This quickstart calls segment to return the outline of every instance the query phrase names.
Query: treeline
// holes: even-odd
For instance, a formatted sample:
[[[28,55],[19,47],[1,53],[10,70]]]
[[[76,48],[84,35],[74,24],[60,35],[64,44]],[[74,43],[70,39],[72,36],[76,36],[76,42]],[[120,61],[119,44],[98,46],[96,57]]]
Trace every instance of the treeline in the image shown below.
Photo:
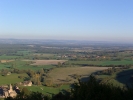
[[[31,92],[30,94],[26,94],[23,92],[19,93],[16,98],[13,98],[9,97],[4,99],[7,100],[133,100],[133,88],[122,88],[114,86],[111,84],[101,84],[94,78],[96,77],[90,76],[90,80],[87,82],[83,82],[79,81],[78,83],[74,83],[73,86],[73,87],[69,93],[69,91],[61,92],[55,95],[54,95],[51,97],[38,92]]]
[[[11,56],[12,54],[12,56],[16,54],[18,52],[16,51],[27,50],[31,50],[31,47],[28,47],[27,45],[13,44],[0,44],[0,55],[6,54],[7,55]]]
[[[59,87],[63,84],[66,84],[64,83],[60,84],[56,84],[53,82],[53,78],[49,75],[50,71],[51,71],[55,68],[51,68],[47,69],[42,68],[39,70],[35,70],[37,71],[32,70],[28,69],[30,70],[24,70],[15,68],[12,68],[8,69],[1,69],[0,71],[0,75],[4,77],[9,76],[7,75],[12,75],[13,73],[18,74],[18,78],[22,79],[24,81],[31,81],[32,83],[32,84],[36,85],[40,85],[52,87]],[[56,67],[64,67],[64,66],[63,64],[59,62],[59,65]],[[78,79],[79,77],[80,76],[75,74],[74,73],[73,78],[77,78]],[[63,81],[68,82],[71,80],[68,78],[67,78]],[[20,86],[20,84],[18,83],[15,84],[18,86]],[[22,73],[28,74],[26,75],[28,76],[23,75]]]
[[[73,63],[66,62],[68,63],[65,63],[65,65],[76,65],[84,67],[85,66],[91,66],[104,67],[123,67],[130,66],[128,67],[132,66],[132,64],[120,65],[122,64],[117,65],[113,64],[101,65],[103,64],[99,65],[101,64],[86,64],[88,63],[84,64],[86,63],[82,64],[84,63],[77,63],[79,62],[75,63],[71,62]]]
[[[99,75],[111,75],[117,72],[124,71],[122,70],[128,69],[132,66],[125,66],[117,67],[117,69],[114,65],[112,68],[110,68],[100,71],[98,71],[94,74]]]
[[[22,74],[23,73],[27,73],[27,70],[22,70],[15,68],[11,68],[13,69],[2,69],[1,68],[0,73],[2,76],[7,76],[10,72],[10,74],[13,73]]]
[[[48,73],[52,70],[52,68],[50,69],[43,69],[43,68],[37,71],[29,70],[21,70],[16,68],[12,68],[10,69],[1,69],[0,71],[0,75],[4,76],[11,75],[13,73],[19,74],[26,73],[28,76],[19,75],[18,78],[23,79],[25,81],[33,81],[31,82],[35,85],[42,85],[49,86],[53,86],[53,81],[52,77],[50,77]]]
[[[52,77],[50,77],[48,73],[53,69],[42,69],[38,71],[28,70],[27,73],[29,77],[29,81],[30,79],[32,81],[34,85],[42,85],[49,86],[53,86],[53,81]]]

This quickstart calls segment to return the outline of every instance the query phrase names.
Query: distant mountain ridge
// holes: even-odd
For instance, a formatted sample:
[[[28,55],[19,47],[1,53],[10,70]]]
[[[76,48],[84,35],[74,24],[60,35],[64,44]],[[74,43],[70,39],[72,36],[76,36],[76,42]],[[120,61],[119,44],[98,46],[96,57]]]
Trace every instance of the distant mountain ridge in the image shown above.
[[[56,44],[61,45],[65,44],[74,45],[82,45],[80,44],[85,45],[95,45],[93,44],[98,45],[102,45],[105,44],[103,45],[110,44],[116,44],[114,45],[123,44],[133,44],[133,43],[126,43],[122,42],[124,43],[119,42],[115,42],[103,41],[91,41],[87,40],[89,41],[85,40],[59,40],[45,39],[0,39],[0,44],[51,44],[55,45],[53,44],[58,45]]]

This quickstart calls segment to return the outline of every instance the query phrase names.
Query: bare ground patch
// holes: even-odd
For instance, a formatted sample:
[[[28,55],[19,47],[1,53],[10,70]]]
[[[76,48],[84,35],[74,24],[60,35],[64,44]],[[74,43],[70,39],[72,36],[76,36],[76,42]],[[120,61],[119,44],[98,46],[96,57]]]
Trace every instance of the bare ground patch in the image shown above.
[[[26,61],[31,61],[35,63],[31,64],[32,65],[57,65],[59,61],[61,63],[68,61],[66,60],[23,60]]]
[[[15,61],[13,60],[0,60],[1,63],[5,63]]]
[[[102,70],[109,68],[107,67],[69,67],[65,68],[56,68],[52,70],[49,74],[49,76],[53,78],[54,83],[58,83],[56,84],[61,83],[68,83],[66,80],[70,80],[69,83],[72,83],[75,81],[77,81],[77,79],[75,79],[74,80],[73,75],[78,75],[82,77],[88,77],[91,73]]]

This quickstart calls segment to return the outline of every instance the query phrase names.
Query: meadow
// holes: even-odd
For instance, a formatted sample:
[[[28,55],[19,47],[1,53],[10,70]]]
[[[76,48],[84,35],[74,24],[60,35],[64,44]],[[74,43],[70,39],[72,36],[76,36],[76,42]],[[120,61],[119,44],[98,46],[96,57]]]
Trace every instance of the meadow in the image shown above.
[[[59,62],[62,63],[66,62],[68,60],[28,60],[26,61],[30,61],[34,62],[30,65],[57,65]]]
[[[42,93],[47,94],[51,96],[51,95],[56,94],[64,90],[70,90],[70,85],[61,85],[61,86],[57,88],[53,87],[41,86],[36,86],[34,85],[30,87],[27,86],[27,87],[29,91],[33,91],[37,92],[37,91]]]
[[[88,65],[101,66],[115,65],[133,65],[133,60],[126,60],[114,61],[108,60],[104,60],[102,61],[70,61],[68,62],[72,65],[82,65],[80,66],[84,65]]]
[[[89,75],[97,71],[103,70],[109,68],[107,67],[89,67],[85,66],[87,67],[72,67],[60,68],[56,68],[51,71],[50,70],[49,76],[53,78],[54,83],[74,83],[72,82],[79,80],[74,78],[73,77],[74,74],[82,77],[78,77],[80,78],[89,77]],[[70,80],[69,82],[65,81],[67,78]]]
[[[18,76],[22,76],[27,77],[27,74],[26,73],[22,74],[17,74],[13,73],[10,75],[4,76],[0,75],[0,85],[10,84],[14,84],[20,82],[24,81],[23,80],[23,79],[18,78]]]
[[[130,87],[131,86],[132,88],[132,82],[133,82],[132,78],[133,72],[133,65],[131,68],[119,71],[120,72],[115,72],[111,75],[97,75],[98,80],[99,78],[100,80],[101,78],[103,83],[105,83],[109,84],[107,83],[112,84],[115,86],[119,86],[121,87],[125,86],[123,87],[129,86]]]

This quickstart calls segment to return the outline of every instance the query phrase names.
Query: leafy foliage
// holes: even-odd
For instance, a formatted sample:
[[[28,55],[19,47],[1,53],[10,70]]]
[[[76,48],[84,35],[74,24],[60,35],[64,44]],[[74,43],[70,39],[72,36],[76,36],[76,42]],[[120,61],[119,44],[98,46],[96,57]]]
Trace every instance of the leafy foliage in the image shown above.
[[[99,82],[92,76],[90,76],[90,80],[87,82],[80,82],[79,80],[79,83],[75,83],[74,86],[74,87],[71,92],[72,98],[72,100],[129,100],[133,99],[133,89],[129,89],[129,88],[127,89],[114,86],[111,84],[99,84]]]
[[[23,92],[15,98],[13,98],[9,97],[4,100],[31,100],[29,99],[34,100],[133,100],[133,89],[131,88],[127,88],[127,89],[114,86],[111,84],[101,84],[94,78],[96,77],[90,76],[90,80],[87,82],[83,82],[79,81],[78,83],[74,83],[73,87],[71,91],[72,92],[68,92],[64,94],[65,93],[61,93],[61,92],[55,95],[50,98],[49,96],[45,96],[41,93],[37,92],[33,92],[29,95],[24,95],[24,93]]]

